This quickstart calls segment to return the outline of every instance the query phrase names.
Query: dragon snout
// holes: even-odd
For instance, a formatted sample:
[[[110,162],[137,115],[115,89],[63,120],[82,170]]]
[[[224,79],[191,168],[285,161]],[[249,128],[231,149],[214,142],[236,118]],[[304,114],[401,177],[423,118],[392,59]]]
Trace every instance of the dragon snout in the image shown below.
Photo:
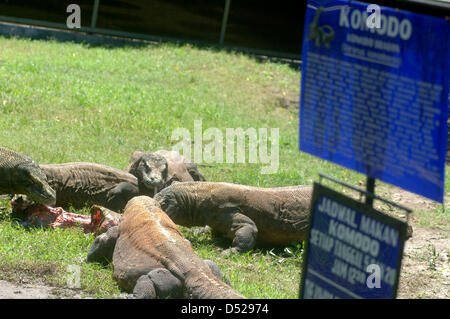
[[[34,187],[32,187],[30,195],[31,198],[36,202],[47,205],[54,205],[56,202],[56,191],[48,185],[45,184]]]
[[[56,202],[56,191],[52,188],[49,186],[47,187],[46,188],[46,196],[48,200],[48,203],[45,204],[49,205],[54,205]]]
[[[161,188],[163,184],[162,178],[157,176],[151,175],[153,176],[147,176],[147,177],[143,179],[144,185],[148,188]]]

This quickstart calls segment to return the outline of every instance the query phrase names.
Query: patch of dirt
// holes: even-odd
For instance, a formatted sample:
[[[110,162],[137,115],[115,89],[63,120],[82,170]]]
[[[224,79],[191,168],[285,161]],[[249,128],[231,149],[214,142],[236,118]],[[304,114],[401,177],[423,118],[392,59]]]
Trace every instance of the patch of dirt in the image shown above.
[[[22,284],[18,284],[10,282],[4,280],[0,280],[0,299],[54,299],[56,298],[61,299],[63,298],[78,299],[82,296],[75,291],[70,289],[62,289],[65,291],[62,291],[53,287],[42,284],[32,283]]]
[[[404,190],[397,187],[385,185],[384,184],[376,187],[376,194],[384,198],[389,199],[414,211],[421,210],[433,210],[441,205],[429,199],[424,197]],[[447,204],[450,200],[450,193],[446,193],[444,196],[444,200]]]
[[[0,265],[0,274],[2,279],[0,281],[0,299],[64,299],[68,298],[73,299],[78,299],[85,298],[79,289],[72,289],[68,287],[58,287],[47,281],[49,277],[54,277],[59,270],[60,272],[60,268],[56,263],[48,262],[36,262],[22,261],[14,265]]]
[[[414,194],[396,187],[385,185],[380,185],[377,189],[377,195],[391,200],[413,210],[409,223],[413,228],[412,237],[406,241],[403,259],[398,292],[398,298],[418,299],[422,298],[445,299],[450,298],[450,237],[448,219],[439,219],[437,213],[433,211],[442,206],[442,205],[419,195]],[[391,214],[405,221],[405,213],[399,210],[395,210]],[[425,228],[418,224],[426,218],[428,219],[430,226]],[[448,192],[445,196],[445,203],[449,203],[450,195]],[[425,211],[422,216],[415,214],[418,210]],[[377,207],[387,207],[382,205],[374,205]]]
[[[436,231],[432,231],[412,226],[414,229],[413,236],[406,243],[402,264],[402,268],[398,293],[398,298],[433,298],[446,299],[450,298],[450,238]]]
[[[300,97],[298,92],[294,91],[281,91],[277,89],[269,88],[268,91],[268,96],[266,99],[268,104],[275,108],[279,108],[278,107],[286,109],[290,109],[294,110],[299,108],[299,103]]]

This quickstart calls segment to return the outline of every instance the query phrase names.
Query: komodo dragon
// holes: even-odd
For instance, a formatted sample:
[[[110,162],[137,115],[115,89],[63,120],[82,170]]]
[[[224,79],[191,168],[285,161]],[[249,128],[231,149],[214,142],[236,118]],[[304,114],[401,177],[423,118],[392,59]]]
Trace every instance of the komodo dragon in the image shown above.
[[[196,164],[192,162],[187,158],[183,156],[177,151],[159,150],[153,153],[164,157],[168,163],[167,172],[167,177],[168,181],[177,181],[181,182],[194,181],[206,181],[205,177],[199,172]]]
[[[111,210],[119,212],[124,208],[129,199],[139,195],[147,195],[151,190],[140,188],[136,177],[124,171],[107,166],[93,163],[77,162],[73,163],[59,164],[40,165],[47,177],[48,182],[56,192],[56,206],[67,208],[71,205],[75,208],[80,208],[85,206],[96,205],[103,206]]]
[[[211,269],[211,264],[198,258],[192,249],[189,243],[181,234],[177,227],[159,206],[158,202],[148,196],[139,196],[130,200],[126,206],[124,214],[118,228],[112,228],[106,233],[99,236],[94,242],[88,255],[88,261],[99,261],[102,253],[107,259],[113,250],[112,260],[114,269],[113,277],[123,289],[134,294],[137,298],[165,298],[169,296],[176,298],[184,297],[198,299],[211,298],[215,299],[230,298],[245,298],[218,278]]]
[[[187,182],[183,183],[176,183],[164,189],[155,196],[162,208],[176,224],[184,226],[210,226],[215,234],[221,235],[233,240],[231,249],[234,253],[247,251],[253,248],[256,242],[281,245],[304,241],[306,234],[312,190],[312,186],[296,186],[272,188],[262,188],[226,183],[202,182]]]
[[[37,202],[42,204],[46,204],[50,205],[55,203],[56,196],[55,192],[48,183],[45,174],[38,164],[28,157],[14,151],[0,147],[0,194],[22,194],[27,195]]]
[[[170,185],[175,181],[183,182],[192,181],[206,181],[205,177],[198,171],[197,165],[181,155],[180,153],[175,151],[159,150],[154,152],[148,151],[137,150],[132,155],[128,166],[125,170],[138,178],[138,182],[149,188],[151,187],[155,188],[154,195],[161,189]]]

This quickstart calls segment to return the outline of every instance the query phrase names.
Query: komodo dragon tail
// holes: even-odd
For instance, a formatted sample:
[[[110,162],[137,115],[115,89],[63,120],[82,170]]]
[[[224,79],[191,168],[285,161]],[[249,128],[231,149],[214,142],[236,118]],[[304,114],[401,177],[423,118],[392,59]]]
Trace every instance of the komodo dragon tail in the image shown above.
[[[229,286],[220,280],[215,276],[207,268],[208,272],[202,270],[198,270],[198,273],[187,276],[185,280],[185,293],[187,298],[198,299],[244,299],[245,297],[234,290]]]

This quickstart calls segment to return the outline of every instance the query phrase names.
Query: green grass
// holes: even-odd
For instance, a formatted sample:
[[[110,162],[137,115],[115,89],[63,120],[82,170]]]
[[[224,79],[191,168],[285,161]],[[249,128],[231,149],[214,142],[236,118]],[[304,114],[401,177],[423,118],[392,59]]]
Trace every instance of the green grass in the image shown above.
[[[110,49],[67,43],[0,38],[0,145],[26,154],[40,163],[58,163],[78,161],[90,161],[125,169],[132,152],[137,149],[170,149],[177,142],[170,139],[173,130],[180,127],[187,128],[193,133],[194,120],[202,120],[203,130],[214,126],[224,133],[226,128],[280,128],[280,165],[277,174],[260,175],[261,164],[221,164],[215,163],[199,167],[208,180],[269,187],[305,184],[311,184],[321,172],[357,186],[366,181],[364,176],[298,151],[298,107],[284,102],[290,97],[299,95],[300,73],[284,64],[268,62],[261,63],[245,55],[166,44],[139,48],[124,48]],[[20,273],[41,278],[55,285],[64,287],[67,277],[67,264],[80,264],[82,292],[100,298],[116,296],[121,292],[111,277],[111,268],[88,264],[83,261],[94,238],[77,230],[27,230],[12,224],[6,209],[0,222],[0,277],[14,279]],[[200,257],[216,261],[222,268],[234,287],[246,296],[253,298],[297,298],[302,250],[297,246],[272,250],[257,249],[248,254],[226,257],[221,254],[222,248],[211,235],[182,228],[183,233],[193,244],[195,250]],[[431,214],[442,214],[448,222],[450,213],[447,208]],[[446,194],[450,192],[450,180],[447,169],[446,182]],[[8,206],[4,200],[0,206]]]

